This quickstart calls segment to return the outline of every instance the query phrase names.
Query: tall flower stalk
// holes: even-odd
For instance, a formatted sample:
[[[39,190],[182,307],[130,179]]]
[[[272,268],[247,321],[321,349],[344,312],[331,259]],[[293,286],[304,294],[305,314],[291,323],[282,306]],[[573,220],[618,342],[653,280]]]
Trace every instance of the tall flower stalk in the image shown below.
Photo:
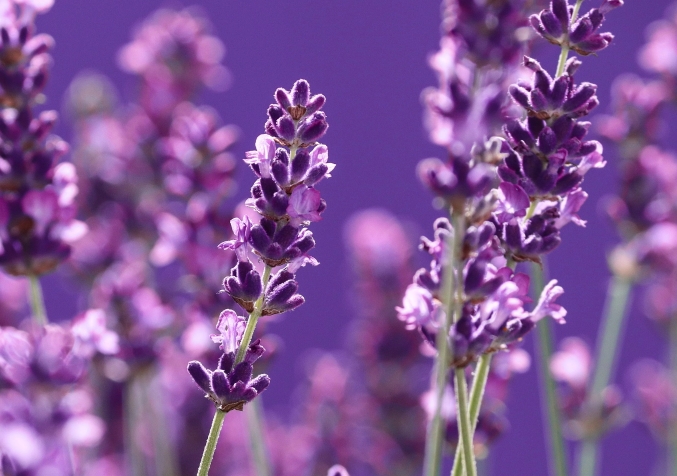
[[[9,274],[29,277],[30,282],[31,306],[35,320],[42,325],[48,323],[38,277],[53,270],[70,255],[72,242],[86,234],[87,227],[75,218],[77,211],[75,200],[78,192],[77,175],[72,164],[65,162],[57,163],[69,150],[68,144],[51,133],[57,119],[57,113],[51,110],[38,112],[37,105],[43,101],[43,91],[48,81],[51,59],[49,52],[55,40],[45,33],[36,34],[35,18],[37,14],[49,11],[52,2],[16,2],[12,0],[0,5],[0,29],[2,36],[0,43],[0,264]]]
[[[221,249],[234,251],[238,261],[224,281],[224,290],[250,315],[245,319],[229,309],[222,313],[218,326],[221,336],[214,336],[224,352],[215,371],[210,371],[197,361],[190,362],[187,369],[197,384],[216,405],[216,412],[198,472],[199,476],[207,475],[226,412],[240,410],[268,386],[270,380],[266,374],[252,379],[252,364],[265,352],[259,340],[252,341],[258,320],[263,316],[269,316],[292,310],[303,304],[304,298],[299,294],[296,273],[301,266],[319,263],[307,253],[316,245],[308,224],[319,220],[327,205],[314,186],[324,178],[329,176],[335,165],[328,162],[328,148],[316,142],[325,134],[328,127],[325,114],[320,110],[326,101],[323,95],[311,96],[308,81],[298,80],[289,91],[281,88],[275,91],[276,103],[268,107],[268,118],[264,127],[266,132],[256,139],[256,150],[247,153],[245,160],[257,177],[246,204],[260,215],[259,223],[252,223],[248,216],[231,220],[235,238],[218,245]],[[253,255],[263,264],[262,276],[250,259]]]

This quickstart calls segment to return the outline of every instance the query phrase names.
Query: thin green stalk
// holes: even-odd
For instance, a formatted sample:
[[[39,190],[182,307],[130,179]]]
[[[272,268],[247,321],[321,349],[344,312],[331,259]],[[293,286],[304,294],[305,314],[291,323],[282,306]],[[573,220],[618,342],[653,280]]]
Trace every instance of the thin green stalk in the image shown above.
[[[224,419],[226,412],[217,409],[214,416],[208,437],[200,464],[198,470],[197,476],[207,476],[213,458],[220,433],[223,426]]]
[[[435,381],[435,404],[433,416],[427,428],[424,462],[424,476],[440,476],[443,445],[443,422],[441,416],[441,407],[445,390],[448,380],[448,363],[450,350],[447,337],[456,314],[460,312],[460,305],[454,297],[454,291],[457,287],[456,265],[459,261],[462,244],[463,229],[465,225],[462,215],[452,214],[454,228],[453,239],[451,236],[447,241],[447,247],[451,252],[444,272],[441,293],[441,297],[446,309],[445,318],[442,329],[437,333],[436,346],[438,353],[433,370],[433,374]]]
[[[546,318],[537,323],[538,335],[536,342],[536,348],[538,367],[542,387],[545,391],[545,395],[541,397],[544,412],[547,416],[547,423],[549,436],[550,454],[550,475],[567,476],[568,472],[565,455],[565,448],[562,431],[561,416],[557,399],[555,382],[549,368],[549,363],[553,350],[552,323],[551,319]],[[534,285],[534,294],[537,299],[544,287],[543,269],[538,264],[534,264],[531,274]]]
[[[268,476],[272,475],[272,470],[269,463],[270,459],[264,441],[263,420],[263,408],[260,396],[246,405],[245,412],[249,434],[250,443],[257,476]]]
[[[270,278],[272,267],[266,264],[262,278],[262,288],[264,291],[254,304],[254,308],[250,315],[237,352],[234,366],[243,361],[252,339],[258,320],[261,316],[263,310],[264,292]],[[212,461],[216,445],[223,423],[225,413],[217,408],[200,464],[198,471],[198,476],[206,476]],[[255,444],[265,448],[265,444],[261,435],[258,435],[259,441]],[[252,436],[256,433],[252,431]],[[265,450],[262,454],[265,456]],[[252,405],[251,401],[248,405]],[[255,461],[256,465],[259,462]]]
[[[437,356],[433,368],[433,373],[435,380],[435,407],[433,417],[428,425],[426,439],[424,459],[424,475],[429,476],[439,476],[442,456],[443,440],[443,423],[441,415],[441,408],[448,376],[447,364],[449,352],[446,337],[449,331],[453,317],[451,310],[452,294],[452,289],[454,285],[454,275],[452,271],[453,260],[451,258],[443,276],[442,289],[442,301],[447,304],[447,310],[442,330],[437,333],[436,340]],[[454,249],[454,242],[448,238],[447,249]]]
[[[461,444],[463,451],[463,456],[466,476],[477,476],[477,469],[474,456],[473,439],[468,402],[467,389],[467,385],[465,376],[465,372],[463,368],[456,368],[454,372],[455,376],[455,385],[457,405],[458,409],[457,414],[457,418],[461,440]]]
[[[29,275],[30,291],[30,302],[32,314],[38,323],[42,326],[48,324],[48,320],[44,303],[43,295],[39,279],[36,275]]]
[[[673,381],[673,384],[677,385],[677,316],[674,316],[670,322],[670,330],[669,355],[670,369]],[[672,475],[677,473],[677,426],[673,422],[670,426],[669,442],[668,449],[668,474]]]
[[[613,372],[622,330],[624,326],[627,306],[632,284],[629,279],[618,276],[613,276],[609,284],[603,317],[600,327],[595,359],[596,364],[586,406],[592,409],[600,403],[601,393],[609,385]],[[599,436],[593,435],[583,441],[578,458],[579,466],[578,476],[594,476],[597,472],[597,458],[599,443]]]
[[[476,428],[484,392],[490,369],[492,356],[494,354],[483,354],[480,358],[476,368],[470,395],[470,405],[469,407],[472,435]],[[464,472],[462,442],[459,441],[456,449],[456,453],[454,461],[454,465],[451,474],[453,476],[463,476]]]
[[[569,43],[561,45],[561,51],[558,62],[556,73],[556,77],[561,76],[564,72],[564,70],[570,49],[568,44]],[[573,24],[577,18],[583,0],[577,0],[577,1],[574,7],[573,13],[571,18],[570,23]],[[566,41],[568,42],[568,37]]]

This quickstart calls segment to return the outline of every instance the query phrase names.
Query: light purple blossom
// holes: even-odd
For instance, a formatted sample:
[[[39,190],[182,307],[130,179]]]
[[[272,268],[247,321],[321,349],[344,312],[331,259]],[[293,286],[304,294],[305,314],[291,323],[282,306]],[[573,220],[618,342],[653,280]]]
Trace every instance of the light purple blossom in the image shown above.
[[[74,348],[74,352],[83,357],[90,358],[97,352],[110,355],[116,354],[119,350],[119,338],[117,334],[106,327],[106,317],[105,312],[101,309],[90,309],[74,319],[71,328],[71,332],[75,339]]]
[[[564,292],[563,288],[557,285],[558,280],[551,280],[544,288],[541,294],[538,302],[530,314],[530,317],[533,322],[537,322],[543,318],[549,316],[559,323],[564,325],[565,321],[564,318],[568,312],[560,305],[555,303],[556,299],[560,297]]]
[[[220,334],[211,336],[212,342],[219,344],[219,348],[225,353],[235,352],[238,347],[246,326],[246,321],[244,317],[238,316],[233,310],[227,309],[220,314],[216,327]]]
[[[405,322],[406,328],[411,329],[421,326],[426,326],[430,325],[437,327],[444,312],[434,298],[430,291],[419,285],[414,283],[409,285],[406,290],[401,307],[396,307],[399,319]]]
[[[275,157],[276,145],[274,138],[266,134],[262,134],[257,137],[255,144],[256,150],[252,151],[246,152],[246,158],[244,162],[250,165],[257,165],[262,178],[270,178],[271,174],[271,163]]]
[[[230,220],[231,226],[235,239],[226,241],[218,245],[219,249],[228,249],[235,252],[239,261],[244,261],[248,260],[248,255],[250,248],[249,242],[252,224],[248,216],[245,215],[242,220],[236,217]]]
[[[312,222],[319,221],[321,217],[319,210],[323,210],[323,206],[319,191],[314,188],[302,184],[295,187],[290,197],[287,212],[290,217],[290,222],[292,226],[299,226],[305,222]]]

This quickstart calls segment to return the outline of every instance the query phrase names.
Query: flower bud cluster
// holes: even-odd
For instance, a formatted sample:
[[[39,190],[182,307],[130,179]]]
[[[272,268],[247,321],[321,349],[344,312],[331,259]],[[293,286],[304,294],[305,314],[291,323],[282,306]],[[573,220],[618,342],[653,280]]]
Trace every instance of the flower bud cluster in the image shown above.
[[[532,300],[528,297],[529,277],[523,273],[517,273],[505,265],[504,253],[494,223],[488,221],[479,225],[470,225],[463,235],[463,285],[461,317],[452,325],[448,339],[452,353],[449,365],[456,367],[464,367],[475,361],[480,355],[503,349],[508,345],[518,342],[542,318],[550,316],[563,324],[566,311],[554,301],[564,292],[554,279],[544,288],[538,303],[529,312],[524,307]],[[418,329],[431,345],[435,346],[437,332],[441,330],[447,312],[442,301],[441,286],[445,260],[449,253],[446,244],[449,240],[449,235],[455,232],[446,218],[440,218],[435,223],[435,236],[433,241],[423,237],[421,247],[432,256],[431,265],[416,272],[413,283],[406,290],[402,306],[397,308],[399,318],[411,329]]]
[[[568,0],[552,0],[549,9],[543,10],[537,15],[532,15],[530,19],[531,25],[538,34],[551,43],[568,48],[583,56],[593,54],[607,47],[613,39],[613,35],[607,32],[599,33],[598,31],[607,13],[623,4],[623,0],[604,0],[600,8],[593,8],[587,13],[572,21],[574,7],[568,4]]]
[[[68,474],[72,469],[71,458],[98,444],[105,431],[105,423],[94,414],[94,403],[86,377],[89,360],[95,351],[110,354],[117,352],[117,336],[106,329],[100,310],[91,310],[78,317],[67,327],[50,324],[43,326],[33,326],[23,330],[10,327],[0,328],[0,419],[2,427],[0,442],[0,467],[4,474]]]
[[[42,92],[46,84],[51,58],[48,53],[55,41],[47,34],[35,34],[35,15],[50,9],[51,5],[49,1],[41,5],[11,0],[3,4],[0,19],[0,263],[8,273],[18,275],[38,275],[51,271],[71,253],[71,243],[86,234],[86,226],[75,218],[77,211],[75,201],[78,191],[78,178],[74,167],[68,163],[56,164],[68,150],[67,143],[50,133],[57,119],[56,111],[35,112],[35,105],[42,100]]]
[[[270,383],[270,378],[264,373],[252,379],[253,365],[263,354],[265,350],[258,339],[251,343],[247,350],[243,361],[236,364],[235,361],[237,348],[239,347],[244,329],[244,319],[231,310],[226,310],[221,314],[217,327],[221,334],[211,338],[216,342],[221,343],[220,348],[224,352],[220,358],[216,370],[212,371],[208,370],[199,361],[191,361],[188,365],[188,371],[195,382],[205,393],[207,398],[213,401],[219,410],[226,412],[233,410],[242,411],[244,404],[250,401],[267,388]]]

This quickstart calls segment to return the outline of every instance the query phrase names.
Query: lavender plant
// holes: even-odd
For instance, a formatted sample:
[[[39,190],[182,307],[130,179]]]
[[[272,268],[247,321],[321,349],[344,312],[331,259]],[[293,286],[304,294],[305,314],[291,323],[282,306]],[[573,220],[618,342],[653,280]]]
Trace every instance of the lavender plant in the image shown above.
[[[57,118],[56,111],[36,112],[36,106],[43,98],[42,92],[47,83],[51,59],[48,53],[55,41],[47,34],[35,34],[35,16],[51,9],[52,2],[20,2],[8,1],[1,6],[0,83],[0,108],[1,112],[0,131],[2,168],[0,182],[0,216],[1,230],[0,263],[5,271],[11,274],[29,277],[31,285],[31,303],[35,319],[44,325],[47,321],[38,276],[53,270],[71,253],[70,244],[86,232],[85,224],[76,219],[77,174],[72,164],[65,162],[57,163],[69,149],[66,142],[50,133]]]
[[[208,473],[225,415],[229,411],[242,408],[268,386],[270,380],[265,374],[250,382],[253,362],[263,353],[263,347],[251,340],[260,317],[292,310],[303,304],[304,298],[299,294],[296,273],[301,266],[319,263],[307,253],[316,245],[308,224],[320,219],[327,205],[314,185],[329,175],[335,165],[328,162],[328,148],[317,142],[327,131],[326,115],[320,110],[326,101],[323,95],[311,96],[308,81],[298,80],[289,91],[281,88],[275,91],[276,104],[269,106],[265,132],[256,139],[256,151],[248,152],[245,160],[257,177],[247,204],[260,215],[260,222],[252,224],[246,215],[244,219],[234,218],[231,223],[236,238],[221,243],[220,248],[235,251],[237,262],[224,282],[225,291],[249,314],[248,319],[240,318],[232,311],[224,311],[219,326],[224,353],[215,372],[209,372],[198,362],[191,362],[187,369],[198,385],[217,406],[213,422],[198,473],[203,476]],[[249,258],[252,252],[264,263],[263,273],[258,272]]]
[[[616,225],[623,240],[610,255],[609,266],[617,283],[616,312],[609,312],[607,328],[613,330],[611,339],[604,333],[599,345],[600,369],[596,376],[600,382],[608,382],[612,375],[616,351],[626,314],[627,297],[632,286],[641,282],[646,285],[644,295],[646,313],[655,323],[664,328],[669,338],[669,357],[668,368],[657,362],[643,360],[631,368],[639,416],[668,448],[668,472],[674,472],[677,467],[677,431],[672,415],[674,408],[676,327],[674,323],[675,300],[673,291],[675,287],[674,244],[675,236],[675,194],[677,158],[661,146],[660,133],[666,125],[662,116],[674,100],[675,90],[674,68],[667,56],[673,49],[670,39],[676,36],[674,13],[670,12],[667,18],[649,27],[648,43],[640,51],[639,62],[647,71],[659,74],[658,78],[645,80],[633,75],[622,75],[613,84],[614,112],[600,120],[600,132],[616,145],[620,159],[620,189],[618,195],[607,200],[606,209]],[[599,436],[590,445],[589,456],[584,452],[581,470],[588,474],[596,474],[596,442]],[[588,404],[599,400],[600,383],[594,382]]]

